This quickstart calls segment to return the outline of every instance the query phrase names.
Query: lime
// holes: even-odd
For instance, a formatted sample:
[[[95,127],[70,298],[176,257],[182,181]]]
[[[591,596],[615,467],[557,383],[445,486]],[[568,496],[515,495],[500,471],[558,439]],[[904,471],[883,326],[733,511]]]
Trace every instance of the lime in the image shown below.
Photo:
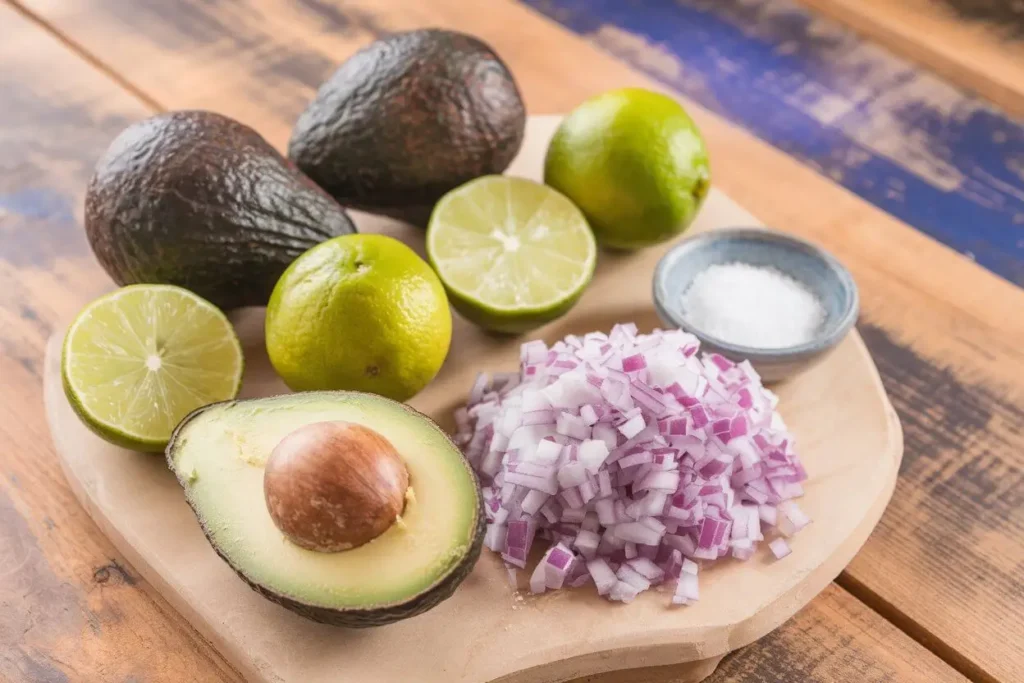
[[[671,97],[642,89],[627,88],[608,92],[586,101],[565,118],[554,135],[545,159],[545,182],[563,193],[582,209],[601,245],[617,249],[635,249],[662,242],[683,232],[695,217],[710,187],[708,156],[701,134],[683,107]]]
[[[107,440],[130,449],[161,452],[179,421],[193,410],[208,404],[234,398],[240,389],[244,360],[239,340],[226,316],[209,302],[187,290],[175,286],[143,284],[125,287],[89,303],[71,324],[64,341],[61,370],[65,391],[73,408],[88,427]]]
[[[271,363],[292,390],[354,390],[379,394],[400,401],[413,397],[435,377],[446,357],[451,338],[451,315],[442,285],[427,263],[406,245],[388,236],[369,234],[339,236],[311,248],[292,263],[279,280],[270,299],[266,321],[266,343]]]
[[[511,333],[527,331],[564,314],[576,303],[591,279],[596,264],[596,242],[584,216],[572,202],[556,190],[526,179],[501,176],[486,176],[466,183],[445,195],[435,207],[428,226],[427,247],[428,258],[441,278],[456,309],[471,321],[489,330]]]

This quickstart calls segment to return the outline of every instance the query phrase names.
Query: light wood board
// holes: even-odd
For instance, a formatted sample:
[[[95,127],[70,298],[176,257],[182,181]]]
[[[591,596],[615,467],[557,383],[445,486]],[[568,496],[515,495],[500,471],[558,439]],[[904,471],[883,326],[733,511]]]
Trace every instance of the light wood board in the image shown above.
[[[311,683],[334,681],[441,681],[539,683],[629,668],[691,663],[677,674],[696,682],[710,673],[723,655],[768,633],[808,602],[837,575],[865,541],[891,496],[902,453],[902,433],[872,362],[856,332],[851,334],[825,361],[791,381],[778,386],[783,414],[796,434],[800,453],[811,476],[802,506],[815,521],[794,540],[794,554],[774,562],[765,548],[748,563],[724,562],[701,574],[701,602],[683,609],[667,607],[669,595],[651,590],[629,606],[607,604],[587,588],[534,597],[515,592],[498,558],[487,552],[454,597],[423,616],[371,631],[349,631],[307,622],[251,592],[210,549],[162,458],[139,455],[107,445],[80,425],[64,398],[59,375],[59,336],[50,341],[45,370],[46,406],[56,449],[73,490],[97,523],[145,576],[252,681]],[[537,333],[548,341],[633,319],[645,331],[658,324],[650,300],[650,277],[663,247],[628,256],[603,255],[594,283],[572,313]],[[520,340],[491,338],[458,320],[449,360],[436,381],[410,403],[451,427],[450,413],[463,399],[477,371],[515,368]],[[235,316],[248,359],[243,396],[284,392],[262,353],[261,313],[252,309]],[[536,178],[556,117],[532,118],[524,150],[510,172]],[[693,230],[757,223],[750,215],[718,191],[712,193]],[[360,216],[361,227],[394,233],[421,248],[422,236],[414,228]]]
[[[803,3],[848,25],[855,30],[881,43],[894,52],[915,61],[959,86],[982,95],[1015,116],[1024,118],[1024,45],[1021,24],[1024,19],[1024,8],[1012,0],[993,0],[985,3],[974,0],[898,0],[799,0]]]

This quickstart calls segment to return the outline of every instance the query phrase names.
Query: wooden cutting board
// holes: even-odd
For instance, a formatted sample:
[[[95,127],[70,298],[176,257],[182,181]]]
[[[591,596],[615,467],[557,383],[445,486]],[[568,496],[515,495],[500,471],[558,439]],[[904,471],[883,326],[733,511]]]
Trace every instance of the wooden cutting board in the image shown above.
[[[649,590],[630,605],[611,604],[597,597],[592,587],[533,596],[512,586],[499,558],[486,550],[475,569],[452,598],[420,617],[372,630],[345,630],[306,621],[253,593],[210,548],[163,458],[130,452],[105,443],[80,424],[63,395],[59,369],[61,334],[49,341],[44,382],[47,413],[56,450],[71,487],[91,516],[132,564],[251,680],[258,683],[553,682],[598,673],[606,683],[648,680],[653,673],[621,670],[673,665],[672,680],[686,683],[706,678],[725,654],[756,640],[784,622],[835,578],[866,540],[891,496],[902,454],[902,432],[868,352],[855,331],[823,362],[778,387],[781,412],[796,436],[798,450],[810,476],[801,506],[814,521],[792,541],[793,554],[777,562],[764,545],[750,562],[724,561],[700,574],[700,603],[684,608],[669,608],[669,593]],[[659,324],[650,298],[652,272],[665,247],[626,256],[603,254],[592,286],[571,313],[536,333],[550,343],[567,334],[609,329],[616,322],[635,321],[644,332]],[[477,372],[516,369],[520,340],[489,337],[457,318],[451,353],[439,377],[410,403],[451,430],[453,409],[463,402]],[[242,396],[260,396],[287,391],[271,370],[262,345],[262,310],[244,310],[233,315],[248,361]],[[533,116],[522,153],[508,172],[539,179],[546,145],[559,119]],[[720,192],[712,191],[692,231],[759,223]],[[395,234],[422,251],[421,230],[359,214],[360,229]]]

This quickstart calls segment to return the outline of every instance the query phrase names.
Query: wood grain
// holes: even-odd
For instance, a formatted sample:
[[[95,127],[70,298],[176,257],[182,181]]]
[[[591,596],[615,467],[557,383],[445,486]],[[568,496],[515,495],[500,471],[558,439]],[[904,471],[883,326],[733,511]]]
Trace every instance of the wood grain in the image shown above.
[[[907,453],[902,480],[884,523],[846,575],[846,583],[976,680],[1024,680],[1021,570],[1022,524],[1019,491],[1024,463],[1019,406],[1024,405],[1024,379],[1011,371],[1024,363],[1019,339],[1024,338],[1024,300],[1020,291],[869,206],[743,132],[695,108],[715,160],[715,182],[767,221],[820,241],[849,264],[862,288],[865,323],[862,328],[907,429]],[[340,59],[381,31],[428,24],[458,26],[487,38],[512,65],[533,113],[565,111],[586,96],[620,84],[645,84],[651,81],[518,6],[502,2],[487,3],[487,11],[469,12],[457,0],[389,3],[331,2],[193,3],[33,0],[29,6],[162,105],[211,107],[253,123],[279,146],[287,139],[289,125],[317,85]],[[94,283],[54,289],[52,275],[22,274],[15,285],[38,293],[17,298],[46,310],[48,323],[71,312]],[[2,336],[13,349],[7,366],[37,362],[40,338],[27,323],[18,323]],[[19,435],[32,414],[19,402],[10,406],[2,428]],[[951,562],[941,548],[952,539],[957,561]],[[38,66],[29,83],[47,82]],[[40,237],[52,228],[38,220]],[[19,156],[4,154],[6,164]]]
[[[968,680],[839,587],[833,584],[783,626],[756,643],[725,658],[716,671],[703,683],[964,683]],[[688,683],[665,668],[654,667],[611,676],[594,676],[580,679],[575,683]]]
[[[1022,155],[1024,151],[1024,125],[987,101],[861,37],[840,22],[819,15],[793,0],[635,0],[521,0],[641,71],[813,168],[871,203],[1020,286],[1024,286],[1024,241],[1020,241],[1024,212]]]
[[[146,113],[137,102],[6,5],[0,4],[0,199],[0,461],[0,681],[48,683],[87,681],[239,681],[222,659],[123,560],[75,501],[53,456],[43,414],[40,382],[43,341],[56,322],[66,320],[85,300],[107,286],[106,278],[93,263],[80,228],[79,210],[83,189],[95,157],[123,124]]]
[[[832,683],[855,679],[863,683],[900,682],[941,683],[967,680],[916,643],[907,640],[901,632],[842,589],[834,584],[785,626],[757,643],[723,660],[718,669],[705,683]]]
[[[799,0],[819,11],[840,20],[859,32],[880,42],[893,51],[915,61],[969,90],[975,91],[1018,117],[1024,117],[1024,8],[1018,3],[1001,0],[903,0],[896,2],[885,0]]]

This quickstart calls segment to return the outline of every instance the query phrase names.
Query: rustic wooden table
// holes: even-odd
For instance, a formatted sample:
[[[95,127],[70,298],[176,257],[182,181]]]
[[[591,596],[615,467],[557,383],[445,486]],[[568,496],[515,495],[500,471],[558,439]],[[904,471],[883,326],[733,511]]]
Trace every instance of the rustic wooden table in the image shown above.
[[[1018,683],[1024,680],[1024,222],[1024,127],[1012,116],[1024,114],[1024,14],[1016,4],[959,0],[888,3],[878,0],[808,0],[814,12],[787,0],[479,0],[233,0],[0,0],[0,446],[0,680],[41,682],[237,681],[240,677],[124,562],[76,503],[55,462],[42,410],[40,384],[42,348],[50,331],[111,284],[90,256],[81,228],[82,194],[94,160],[123,125],[164,109],[209,108],[241,119],[282,147],[292,123],[319,82],[352,51],[385,32],[440,24],[482,36],[511,64],[532,113],[565,112],[587,96],[625,83],[665,88],[687,98],[710,144],[717,184],[763,220],[820,242],[851,266],[863,293],[861,328],[903,422],[907,450],[896,494],[875,534],[838,580],[779,631],[725,659],[712,682],[896,681]],[[962,91],[970,87],[995,104]],[[605,681],[635,680],[626,673]]]

